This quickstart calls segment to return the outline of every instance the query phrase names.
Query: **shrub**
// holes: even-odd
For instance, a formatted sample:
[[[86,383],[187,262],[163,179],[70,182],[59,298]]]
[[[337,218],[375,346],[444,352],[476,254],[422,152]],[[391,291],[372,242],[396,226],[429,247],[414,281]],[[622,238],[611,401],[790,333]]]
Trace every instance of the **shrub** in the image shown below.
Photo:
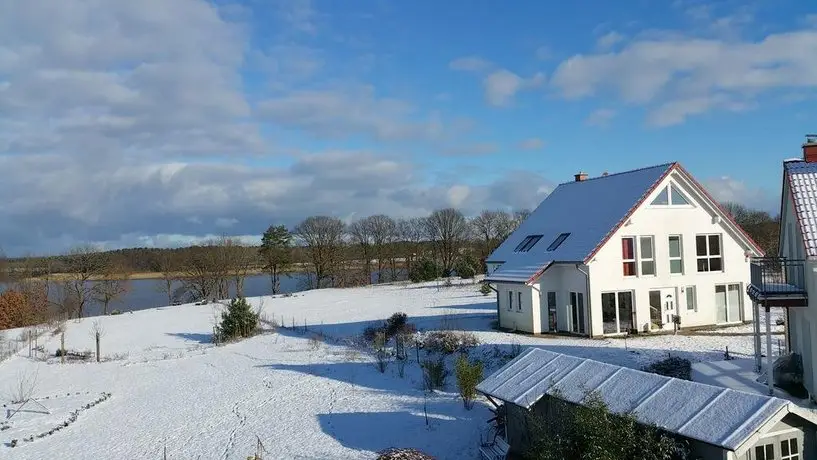
[[[669,357],[663,360],[655,362],[643,368],[644,371],[685,380],[691,380],[691,363],[689,360],[678,357]]]
[[[425,388],[429,390],[440,389],[444,388],[446,380],[449,374],[445,364],[444,358],[441,356],[435,360],[429,359],[424,360],[422,365]]]
[[[400,312],[395,312],[391,317],[387,319],[384,325],[387,337],[394,337],[399,333],[406,327],[408,318],[406,313]]]
[[[123,313],[120,310],[116,309],[115,309],[110,312],[110,315],[119,315]]]
[[[435,352],[445,354],[451,354],[457,352],[464,352],[468,349],[479,345],[480,341],[475,334],[468,332],[446,331],[432,331],[425,334],[422,338],[422,347],[430,352]]]
[[[482,283],[479,290],[484,296],[486,296],[490,295],[493,290],[488,283]]]
[[[389,448],[377,453],[378,457],[375,460],[434,460],[434,457],[412,448]]]
[[[221,323],[216,328],[216,337],[218,342],[227,341],[242,338],[250,337],[255,334],[258,328],[258,314],[254,312],[249,304],[244,297],[237,297],[230,302],[226,312],[223,312],[221,316]]]
[[[386,346],[388,340],[384,331],[376,333],[373,343],[374,353],[378,370],[384,374],[389,362],[390,357]]]
[[[483,365],[481,361],[470,362],[467,356],[463,354],[458,357],[455,370],[456,372],[457,385],[465,407],[468,410],[472,409],[476,393],[476,387],[482,379],[483,375]]]
[[[431,281],[438,278],[441,273],[440,267],[432,260],[428,258],[420,258],[410,267],[409,274],[409,279],[413,282]]]
[[[383,326],[377,326],[371,325],[373,326],[368,326],[364,328],[362,335],[363,340],[368,344],[372,344],[379,333],[383,332]]]
[[[478,262],[471,255],[467,255],[460,258],[456,263],[454,269],[459,276],[463,279],[468,279],[472,278],[477,274],[478,266]]]
[[[558,395],[546,396],[550,413],[559,414],[559,417],[545,418],[532,413],[526,417],[530,441],[526,447],[525,458],[532,460],[592,459],[617,460],[643,459],[648,460],[681,460],[688,457],[688,449],[685,442],[677,441],[657,428],[639,424],[632,414],[621,415],[612,413],[600,397],[592,392],[585,399],[584,405],[576,406],[558,399]]]

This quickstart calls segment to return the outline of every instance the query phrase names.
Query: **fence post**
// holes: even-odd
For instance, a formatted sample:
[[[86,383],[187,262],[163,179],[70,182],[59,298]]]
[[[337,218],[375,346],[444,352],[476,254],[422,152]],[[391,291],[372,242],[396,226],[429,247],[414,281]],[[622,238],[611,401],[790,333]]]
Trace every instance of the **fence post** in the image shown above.
[[[65,360],[65,346],[64,327],[61,332],[60,345],[60,358],[61,364],[64,364]]]

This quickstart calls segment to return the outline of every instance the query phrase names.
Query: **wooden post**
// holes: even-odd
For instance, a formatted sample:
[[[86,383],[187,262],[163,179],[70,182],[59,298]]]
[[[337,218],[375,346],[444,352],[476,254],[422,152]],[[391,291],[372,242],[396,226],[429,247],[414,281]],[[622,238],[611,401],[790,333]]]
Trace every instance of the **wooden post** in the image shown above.
[[[96,348],[96,360],[99,364],[100,360],[100,333],[96,332],[95,336]]]
[[[64,364],[65,360],[65,343],[64,330],[61,331],[60,345],[60,349],[61,353],[60,354],[60,358],[61,364]]]
[[[30,359],[32,356],[32,332],[29,328],[28,333],[28,340],[29,350],[28,355]]]

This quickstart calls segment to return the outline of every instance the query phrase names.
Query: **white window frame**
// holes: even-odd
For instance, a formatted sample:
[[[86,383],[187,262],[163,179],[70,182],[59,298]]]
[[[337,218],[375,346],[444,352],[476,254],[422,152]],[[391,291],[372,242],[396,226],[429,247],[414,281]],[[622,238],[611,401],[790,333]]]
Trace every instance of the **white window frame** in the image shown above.
[[[680,186],[679,186],[673,182],[669,182],[665,187],[661,189],[657,195],[651,200],[649,206],[657,208],[665,208],[669,207],[676,208],[693,208],[694,206],[691,201],[687,193],[684,193]],[[672,201],[673,192],[675,189],[679,189],[679,193],[684,197],[688,204],[673,204]],[[654,204],[654,202],[657,198],[666,188],[667,194],[667,204]]]
[[[628,333],[631,331],[620,331],[621,320],[620,316],[619,293],[630,293],[631,307],[631,313],[634,313],[635,309],[635,291],[631,290],[620,290],[618,291],[604,291],[601,293],[602,297],[606,294],[612,294],[615,301],[615,318],[616,332],[606,332],[602,331],[604,335],[616,335]],[[635,324],[631,324],[631,328],[635,329]],[[634,321],[630,318],[631,323]]]
[[[683,251],[683,239],[682,235],[679,234],[675,235],[669,235],[667,240],[668,244],[669,271],[670,275],[683,275],[685,270],[684,264]],[[671,245],[670,241],[673,237],[678,239],[679,255],[677,256],[672,256],[671,249]],[[672,261],[680,261],[681,268],[681,272],[673,272],[672,265]]]
[[[694,285],[689,285],[684,288],[686,300],[686,310],[684,311],[690,312],[690,311],[694,312],[698,312],[697,291],[697,287]],[[690,299],[692,300],[692,304],[693,308],[689,308],[690,306]]]
[[[638,248],[636,252],[636,255],[639,261],[637,272],[639,276],[657,276],[656,255],[655,238],[651,234],[637,237],[638,244]],[[643,252],[641,249],[642,240],[646,240],[647,238],[650,242],[652,257],[650,258],[642,257]],[[646,262],[652,262],[652,273],[645,273],[643,264]]]
[[[725,290],[726,322],[722,324],[728,324],[740,322],[743,315],[744,302],[741,294],[738,297],[739,306],[738,304],[738,319],[728,317],[731,305],[729,302],[729,294],[731,286],[738,286],[737,293],[742,294],[743,292],[743,283],[729,282],[727,283],[718,283],[714,285],[714,292],[717,296],[717,288],[722,286]]]
[[[623,240],[628,239],[632,241],[633,253],[633,259],[625,259],[624,257],[623,250],[621,255],[622,259],[622,275],[627,278],[634,277],[638,276],[639,271],[638,254],[638,238],[635,236],[625,236],[620,239]],[[634,267],[633,274],[629,275],[625,274],[624,268],[624,264],[626,264],[631,262]]]
[[[707,233],[705,234],[696,234],[695,237],[696,271],[699,273],[716,273],[725,271],[723,237],[721,233]],[[719,241],[720,254],[716,255],[711,255],[710,238],[712,236],[717,236]],[[706,255],[698,255],[698,237],[703,236],[706,238]],[[721,270],[711,270],[711,259],[720,259],[721,263]],[[707,270],[700,270],[698,264],[699,260],[707,260]]]

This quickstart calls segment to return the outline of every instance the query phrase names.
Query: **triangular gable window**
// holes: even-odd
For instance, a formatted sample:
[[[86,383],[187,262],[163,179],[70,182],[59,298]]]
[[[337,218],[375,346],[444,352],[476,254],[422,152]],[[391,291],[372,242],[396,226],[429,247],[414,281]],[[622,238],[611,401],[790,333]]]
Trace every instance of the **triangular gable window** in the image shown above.
[[[665,206],[669,204],[669,186],[665,187],[653,201],[651,204],[659,206]]]
[[[673,186],[670,186],[671,190],[671,205],[690,205],[689,201],[683,193],[677,188]]]

